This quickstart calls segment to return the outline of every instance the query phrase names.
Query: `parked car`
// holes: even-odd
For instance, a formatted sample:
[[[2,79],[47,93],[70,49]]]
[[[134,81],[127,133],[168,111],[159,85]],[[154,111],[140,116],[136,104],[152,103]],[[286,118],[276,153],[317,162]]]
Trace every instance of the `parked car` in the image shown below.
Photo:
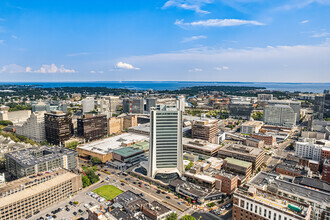
[[[171,199],[170,196],[166,196],[167,199]]]

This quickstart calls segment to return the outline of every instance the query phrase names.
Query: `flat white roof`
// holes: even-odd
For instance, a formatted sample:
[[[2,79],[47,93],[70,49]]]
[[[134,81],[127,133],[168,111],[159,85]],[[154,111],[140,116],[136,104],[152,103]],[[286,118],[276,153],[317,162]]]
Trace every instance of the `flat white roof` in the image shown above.
[[[216,144],[210,143],[206,141],[198,139],[184,138],[183,139],[182,144],[196,149],[201,149],[211,151],[215,150],[221,147],[220,145]],[[200,141],[204,143],[206,144],[202,146],[200,146],[194,143],[190,143],[190,142],[194,142],[196,140]]]
[[[144,135],[132,133],[124,133],[119,135],[103,139],[103,140],[96,141],[85,144],[78,146],[79,149],[81,149],[94,152],[100,154],[105,154],[109,153],[113,150],[121,147],[125,145],[128,145],[144,141],[149,139],[149,137]]]

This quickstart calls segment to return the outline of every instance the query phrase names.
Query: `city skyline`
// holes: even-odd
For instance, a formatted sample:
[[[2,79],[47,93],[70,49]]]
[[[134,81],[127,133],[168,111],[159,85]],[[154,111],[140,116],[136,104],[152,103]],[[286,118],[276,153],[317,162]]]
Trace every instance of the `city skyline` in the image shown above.
[[[329,68],[330,40],[330,0],[308,0],[298,1],[294,0],[270,2],[263,0],[237,0],[233,1],[219,0],[199,0],[127,1],[46,1],[34,0],[32,1],[4,1],[0,3],[0,77],[3,82],[111,81],[120,81],[141,80],[164,81],[170,80],[185,81],[296,82],[330,82]]]

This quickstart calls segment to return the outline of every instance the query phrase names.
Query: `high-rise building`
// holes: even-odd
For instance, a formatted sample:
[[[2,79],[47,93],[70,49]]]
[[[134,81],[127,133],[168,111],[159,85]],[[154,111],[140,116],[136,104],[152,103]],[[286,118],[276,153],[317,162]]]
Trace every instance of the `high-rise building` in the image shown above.
[[[326,118],[330,118],[330,93],[326,91],[330,91],[329,90],[325,90],[324,101],[324,113],[323,117]]]
[[[142,114],[144,113],[144,99],[140,98],[135,98],[131,99],[125,98],[123,101],[123,112],[125,113]]]
[[[315,96],[314,107],[314,117],[319,119],[323,119],[324,112],[325,96],[323,95],[318,95],[320,96]]]
[[[101,114],[106,115],[108,119],[109,118],[113,116],[112,115],[117,113],[119,106],[119,96],[102,96],[101,99],[100,106],[100,110]]]
[[[30,175],[52,170],[59,168],[72,169],[76,169],[77,165],[76,159],[78,155],[76,151],[71,150],[64,148],[43,146],[39,147],[25,149],[5,154],[5,158],[6,170],[10,175],[16,178],[21,178]]]
[[[106,115],[98,115],[89,114],[85,115],[81,118],[77,119],[77,132],[78,136],[82,137],[88,141],[98,139],[103,137],[107,135],[108,133],[108,126],[107,119]]]
[[[263,102],[271,100],[273,100],[273,94],[258,94],[258,100],[259,102]]]
[[[325,146],[317,144],[315,144],[311,142],[296,142],[295,145],[295,155],[301,157],[311,159],[316,161],[320,161],[322,157],[322,151],[329,151],[330,149],[330,147]]]
[[[182,135],[182,112],[173,106],[166,106],[160,109],[151,111],[151,122],[150,143],[149,158],[148,171],[147,175],[150,177],[163,180],[164,181],[181,176],[183,169],[183,158]]]
[[[146,111],[149,112],[152,110],[150,109],[156,107],[157,103],[157,98],[149,97],[151,98],[147,98],[146,101]]]
[[[49,112],[54,111],[62,111],[66,113],[68,112],[67,107],[67,103],[63,101],[53,101],[47,102],[39,101],[35,101],[31,103],[32,111],[32,112],[41,111],[45,111],[49,113]]]
[[[279,105],[275,104],[277,105],[268,105],[264,108],[263,119],[264,123],[266,124],[280,126],[288,127],[292,127],[296,125],[296,114],[290,106],[286,105]]]
[[[27,120],[23,123],[19,123],[15,125],[15,133],[19,135],[21,135],[31,139],[37,142],[41,142],[45,140],[46,140],[45,133],[45,122],[44,117],[45,111],[41,111],[43,112],[33,112]]]
[[[233,102],[228,105],[229,110],[230,114],[229,112],[230,117],[235,118],[247,120],[249,120],[251,116],[251,114],[254,108],[252,104],[248,102],[236,101],[234,102]]]
[[[45,130],[46,138],[47,142],[56,145],[63,145],[66,140],[70,139],[73,133],[73,128],[72,119],[69,114],[61,112],[62,111],[54,111],[50,113],[45,113]]]
[[[186,104],[185,97],[183,96],[177,96],[177,105],[178,109],[182,111],[183,112],[185,112],[185,102]]]
[[[268,100],[268,105],[285,105],[290,106],[296,115],[296,123],[298,123],[300,119],[301,102],[297,101],[285,100],[270,100],[269,102]]]
[[[201,120],[197,120],[193,123],[192,130],[192,138],[200,139],[205,140],[212,143],[215,143],[215,137],[217,132],[219,131],[218,126],[218,120],[214,119],[199,119]]]
[[[94,109],[95,104],[94,103],[94,97],[86,97],[83,101],[82,99],[83,113],[84,113],[93,111]]]

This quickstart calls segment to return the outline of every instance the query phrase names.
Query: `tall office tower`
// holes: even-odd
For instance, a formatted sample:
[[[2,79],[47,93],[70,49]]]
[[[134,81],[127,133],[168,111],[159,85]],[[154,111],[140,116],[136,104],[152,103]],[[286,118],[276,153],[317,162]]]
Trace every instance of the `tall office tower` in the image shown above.
[[[323,117],[326,118],[330,118],[330,94],[329,90],[325,90],[324,93],[324,113]]]
[[[160,109],[156,110],[151,110],[151,122],[150,143],[149,158],[147,175],[152,178],[159,179],[165,182],[176,178],[182,174],[184,168],[183,165],[183,158],[182,135],[182,112],[173,106],[165,106]]]
[[[177,105],[178,109],[182,111],[183,113],[185,110],[185,97],[183,96],[177,96]]]
[[[267,124],[279,126],[292,127],[296,125],[296,114],[292,108],[290,106],[286,105],[279,105],[275,104],[277,105],[269,105],[264,108],[264,112],[263,119],[264,123]]]
[[[45,111],[42,111],[38,112],[33,112],[27,120],[23,123],[19,123],[15,125],[16,134],[25,136],[37,142],[41,142],[45,140],[45,122],[44,117]]]
[[[323,95],[318,95],[320,96],[315,96],[314,107],[314,114],[315,118],[319,119],[323,119],[324,112],[325,108],[324,110],[325,100],[325,96]]]
[[[200,139],[205,140],[211,143],[215,143],[216,139],[215,137],[217,132],[219,131],[218,126],[218,120],[214,119],[199,119],[201,120],[197,120],[193,123],[192,130],[192,138]]]
[[[135,98],[131,99],[125,98],[123,101],[123,112],[125,113],[142,114],[144,113],[144,99],[140,98]]]
[[[301,102],[297,101],[285,100],[271,100],[267,102],[269,103],[267,104],[272,105],[287,105],[291,107],[293,110],[295,114],[296,112],[296,123],[298,123],[300,119],[300,112],[301,106]]]
[[[105,115],[99,115],[87,114],[82,117],[84,118],[78,118],[77,121],[77,135],[84,138],[84,139],[89,141],[101,138],[107,135],[108,133],[108,129],[107,116]]]
[[[101,99],[101,114],[108,116],[106,117],[108,118],[112,117],[113,114],[116,114],[119,106],[119,96],[102,96]]]
[[[152,108],[156,107],[157,103],[157,98],[147,98],[146,101],[146,110],[149,114],[151,110],[151,108]]]
[[[248,102],[236,101],[235,102],[231,102],[228,106],[230,113],[229,112],[230,117],[235,118],[247,120],[249,120],[251,116],[251,114],[254,108],[252,104]]]
[[[94,105],[95,107],[94,101],[94,97],[86,97],[86,98],[82,100],[83,112],[84,113],[90,112],[94,110]]]
[[[47,142],[56,145],[63,145],[66,140],[70,139],[73,133],[73,128],[72,119],[69,114],[65,113],[61,111],[53,111],[50,113],[45,113],[45,128],[46,138]]]

